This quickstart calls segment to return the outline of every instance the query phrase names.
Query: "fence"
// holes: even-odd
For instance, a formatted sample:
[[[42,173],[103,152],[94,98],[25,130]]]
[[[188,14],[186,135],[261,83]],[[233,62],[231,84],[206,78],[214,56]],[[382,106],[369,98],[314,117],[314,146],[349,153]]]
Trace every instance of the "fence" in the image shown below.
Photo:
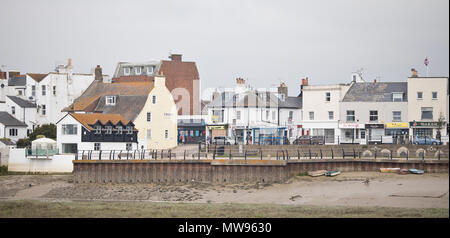
[[[26,155],[29,156],[51,156],[57,154],[58,154],[58,149],[26,149]]]
[[[174,160],[227,159],[231,160],[236,159],[251,160],[290,160],[295,159],[299,160],[306,159],[359,159],[363,158],[384,159],[413,160],[444,160],[449,158],[448,146],[423,146],[393,147],[384,147],[352,145],[343,146],[339,145],[329,146],[289,145],[280,146],[236,145],[221,145],[199,144],[196,146],[185,149],[181,146],[175,149],[161,150],[81,150],[76,153],[75,160]]]

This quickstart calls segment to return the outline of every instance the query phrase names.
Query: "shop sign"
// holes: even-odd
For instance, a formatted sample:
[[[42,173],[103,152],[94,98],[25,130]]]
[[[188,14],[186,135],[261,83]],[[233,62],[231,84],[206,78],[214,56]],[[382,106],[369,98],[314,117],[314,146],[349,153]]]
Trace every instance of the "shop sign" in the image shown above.
[[[365,129],[384,129],[384,124],[365,124]]]
[[[429,127],[438,128],[439,126],[439,122],[426,122],[414,121],[409,123],[411,127]]]
[[[211,130],[214,129],[218,130],[221,129],[225,129],[225,126],[223,125],[219,126],[207,126],[207,128]]]
[[[399,123],[388,123],[384,124],[386,125],[386,128],[409,128],[409,124],[407,123],[403,123],[397,122]]]
[[[340,123],[339,126],[339,128],[347,128],[351,129],[356,128],[364,128],[364,124],[356,123]]]

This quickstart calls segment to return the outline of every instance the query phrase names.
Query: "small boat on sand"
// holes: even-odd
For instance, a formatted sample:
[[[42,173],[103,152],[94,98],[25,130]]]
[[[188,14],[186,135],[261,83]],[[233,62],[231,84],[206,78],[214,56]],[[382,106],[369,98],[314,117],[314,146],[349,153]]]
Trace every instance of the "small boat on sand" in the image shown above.
[[[326,170],[319,170],[315,171],[312,171],[308,172],[308,175],[314,177],[322,176],[326,174],[325,173],[328,171]]]
[[[423,174],[424,172],[424,170],[417,169],[411,168],[413,169],[409,169],[409,172],[415,174]]]
[[[410,173],[408,169],[400,169],[398,172],[398,174],[409,174]]]
[[[325,176],[336,176],[340,174],[340,171],[327,171],[325,174]]]
[[[380,172],[385,173],[398,173],[400,170],[400,168],[380,168]]]

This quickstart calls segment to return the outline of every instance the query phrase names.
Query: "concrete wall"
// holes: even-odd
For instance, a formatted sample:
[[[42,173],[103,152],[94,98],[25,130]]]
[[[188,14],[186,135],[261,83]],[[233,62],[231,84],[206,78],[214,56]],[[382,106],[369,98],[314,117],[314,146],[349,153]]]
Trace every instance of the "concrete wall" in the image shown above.
[[[0,151],[0,166],[7,166],[8,164],[9,154],[9,150],[11,149],[7,148],[1,148]]]
[[[74,181],[77,183],[133,183],[166,182],[209,182],[213,183],[278,182],[284,181],[290,177],[302,172],[311,171],[320,169],[335,170],[339,170],[344,172],[353,171],[379,171],[379,168],[387,167],[389,168],[396,167],[408,169],[413,168],[423,169],[427,172],[448,172],[448,161],[408,161],[374,160],[333,160],[311,161],[288,161],[250,160],[206,160],[200,161],[196,160],[174,161],[132,160],[123,161],[111,160],[107,161],[91,160],[78,160],[73,161],[74,167]]]
[[[73,155],[55,155],[52,157],[47,158],[25,157],[25,149],[11,149],[9,158],[8,167],[8,172],[19,172],[42,173],[71,173],[73,170],[73,165],[72,161],[76,157]]]

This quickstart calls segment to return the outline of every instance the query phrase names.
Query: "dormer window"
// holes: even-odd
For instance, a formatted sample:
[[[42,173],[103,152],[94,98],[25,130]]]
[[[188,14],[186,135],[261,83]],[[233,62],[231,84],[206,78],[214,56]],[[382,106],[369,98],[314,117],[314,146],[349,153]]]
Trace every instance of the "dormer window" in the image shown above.
[[[393,102],[402,102],[403,100],[403,93],[393,93]]]
[[[141,67],[137,67],[133,68],[135,69],[135,75],[141,75],[142,71]]]
[[[128,126],[126,127],[127,133],[128,134],[132,134],[133,132],[133,127],[132,126]]]
[[[112,126],[107,126],[105,127],[106,131],[106,134],[112,134]]]
[[[148,66],[147,69],[147,74],[153,74],[153,66]]]
[[[116,103],[116,97],[114,96],[106,96],[106,105],[115,105]]]
[[[124,70],[124,75],[130,75],[130,68],[129,67],[125,67]]]
[[[118,126],[116,127],[117,131],[117,135],[118,133],[119,135],[123,133],[123,129],[122,126]]]
[[[101,126],[100,125],[96,125],[95,128],[95,134],[101,134]]]

